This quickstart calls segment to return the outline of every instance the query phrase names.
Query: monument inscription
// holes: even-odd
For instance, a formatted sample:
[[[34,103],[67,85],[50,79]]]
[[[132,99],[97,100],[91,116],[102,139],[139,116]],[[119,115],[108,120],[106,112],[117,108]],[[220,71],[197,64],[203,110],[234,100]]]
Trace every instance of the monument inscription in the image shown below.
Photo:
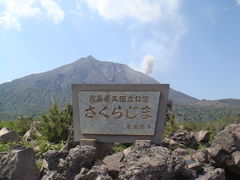
[[[158,144],[161,143],[161,138],[165,121],[165,117],[168,97],[169,85],[163,84],[72,84],[73,96],[73,108],[74,130],[74,137],[76,141],[83,139],[94,139],[98,142],[110,142],[131,143],[137,140],[150,140],[154,143]]]
[[[128,91],[124,92],[118,91],[114,92],[108,91],[81,91],[78,93],[79,101],[79,106],[81,129],[82,134],[104,134],[127,135],[154,135],[155,128],[157,117],[158,108],[160,95],[160,92],[147,91],[141,92],[134,92]]]

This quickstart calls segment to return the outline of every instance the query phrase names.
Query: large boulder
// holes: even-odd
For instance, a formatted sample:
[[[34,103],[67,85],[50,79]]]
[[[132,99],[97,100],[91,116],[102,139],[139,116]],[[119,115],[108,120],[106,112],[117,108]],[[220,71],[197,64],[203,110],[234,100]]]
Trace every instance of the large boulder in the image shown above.
[[[11,131],[5,128],[2,128],[0,131],[0,141],[2,141],[4,143],[11,142],[15,141],[16,142],[20,141],[20,137],[19,136],[15,131]]]
[[[90,168],[93,166],[96,156],[96,151],[95,147],[91,146],[81,146],[79,145],[74,148],[70,149],[69,152],[64,150],[54,151],[49,151],[45,153],[44,152],[43,159],[44,157],[43,164],[43,168],[41,172],[42,178],[42,180],[53,179],[53,177],[60,180],[73,180],[76,175],[80,172],[81,168],[85,167],[86,168]]]
[[[13,151],[9,153],[5,153],[0,155],[0,179],[3,180],[7,179],[10,180],[36,180],[40,179],[40,178],[36,165],[33,151],[31,148],[27,148],[23,150],[13,150]]]
[[[225,169],[233,173],[240,175],[240,124],[232,124],[226,127],[226,128],[216,135],[211,145],[211,149],[209,149],[210,159],[212,164],[216,167],[220,167]]]
[[[186,172],[185,163],[183,159],[176,154],[170,150],[164,147],[159,146],[143,145],[135,145],[124,155],[126,153],[117,153],[108,157],[105,157],[103,160],[104,167],[108,170],[108,174],[110,174],[113,179],[132,179],[139,180],[143,179],[146,180],[150,180],[165,179],[172,180],[185,175],[184,172]]]

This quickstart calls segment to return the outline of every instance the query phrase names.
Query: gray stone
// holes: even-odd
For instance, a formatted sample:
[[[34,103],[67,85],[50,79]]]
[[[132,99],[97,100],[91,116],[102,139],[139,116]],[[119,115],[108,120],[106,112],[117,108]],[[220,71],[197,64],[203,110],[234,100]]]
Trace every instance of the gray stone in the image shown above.
[[[123,165],[121,161],[123,160],[124,156],[125,155],[121,152],[118,152],[109,156],[106,156],[102,161],[104,164],[106,168],[110,173],[110,174],[114,174],[114,175],[118,173],[120,170],[120,169]]]
[[[192,156],[194,160],[202,163],[208,163],[209,161],[209,152],[205,149],[199,149],[201,150],[197,150]]]
[[[82,168],[80,173],[79,174],[75,176],[74,180],[112,180],[112,178],[108,173],[108,171],[103,167],[105,166],[93,166],[91,170],[89,172],[86,168]]]
[[[186,149],[180,148],[178,148],[173,151],[178,155],[182,156],[189,155],[189,151]]]
[[[207,173],[202,176],[201,176],[195,180],[223,180],[227,179],[225,177],[225,173],[224,169],[219,168],[212,170],[207,172]]]
[[[68,180],[65,176],[61,174],[56,172],[57,171],[48,171],[47,174],[46,174],[40,179],[43,180]]]
[[[216,167],[220,167],[225,169],[232,173],[239,175],[240,175],[240,167],[239,162],[240,156],[239,158],[240,144],[240,124],[232,124],[226,127],[226,128],[216,135],[211,145],[211,149],[209,149],[210,159],[212,164]]]
[[[199,143],[208,142],[210,137],[210,133],[207,131],[201,130],[203,131],[201,131],[194,133],[194,135],[196,139],[198,142]]]
[[[78,146],[69,150],[69,154],[67,158],[66,157],[66,162],[67,162],[70,169],[71,173],[75,174],[79,173],[81,168],[84,167],[91,167],[95,160],[96,156],[96,151],[95,147],[91,146],[79,146],[78,144]]]
[[[198,162],[194,162],[189,164],[186,166],[188,169],[191,169],[197,172],[198,173],[202,173],[204,169],[202,168],[202,164]]]
[[[121,161],[124,165],[120,168],[119,177],[121,179],[142,179],[146,180],[169,179],[173,179],[183,172],[184,172],[185,166],[184,160],[166,148],[159,146],[137,146],[135,145],[132,149],[130,153]]]
[[[16,142],[20,141],[20,138],[18,134],[14,131],[9,131],[8,129],[4,128],[3,127],[0,131],[0,140],[4,143],[15,141]]]
[[[82,167],[84,167],[91,168],[94,163],[96,155],[95,147],[91,146],[79,146],[79,145],[74,148],[70,149],[68,153],[68,151],[59,150],[61,151],[49,151],[45,153],[44,154],[43,167],[44,167],[41,172],[43,178],[47,179],[51,179],[51,177],[58,177],[59,179],[73,180],[75,176],[79,173]]]
[[[57,170],[59,166],[60,160],[61,159],[65,159],[67,157],[68,153],[68,151],[62,150],[51,150],[47,151],[47,152],[43,154],[43,168],[47,169],[48,171]]]
[[[177,142],[177,145],[184,145],[186,147],[195,149],[198,145],[198,143],[195,137],[192,132],[186,131],[183,131],[176,133],[171,137],[169,138],[175,142]]]
[[[30,147],[26,149],[22,150],[14,150],[8,154],[6,153],[1,155],[0,158],[0,179],[17,180],[37,180],[40,178],[39,175],[36,165],[33,151]]]

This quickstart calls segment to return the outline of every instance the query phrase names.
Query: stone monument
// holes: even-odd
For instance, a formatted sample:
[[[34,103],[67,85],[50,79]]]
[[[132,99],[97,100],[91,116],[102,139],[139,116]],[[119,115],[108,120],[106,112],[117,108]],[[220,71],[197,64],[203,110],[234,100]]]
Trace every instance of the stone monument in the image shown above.
[[[74,135],[75,141],[80,141],[80,144],[89,144],[93,145],[97,143],[133,143],[138,140],[144,140],[156,144],[160,144],[164,128],[169,88],[169,84],[72,84],[73,115]]]

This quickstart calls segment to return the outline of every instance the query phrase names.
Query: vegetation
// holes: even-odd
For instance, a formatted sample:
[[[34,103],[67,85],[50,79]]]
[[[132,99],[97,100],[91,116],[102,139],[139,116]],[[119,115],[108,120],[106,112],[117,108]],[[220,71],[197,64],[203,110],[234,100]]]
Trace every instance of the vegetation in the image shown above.
[[[72,105],[68,104],[69,105],[65,106],[63,110],[60,110],[57,104],[53,104],[50,108],[49,110],[49,114],[46,114],[42,113],[39,118],[39,119],[42,123],[43,124],[39,127],[38,128],[39,132],[43,135],[44,139],[50,142],[57,143],[58,143],[62,141],[66,141],[68,136],[68,131],[72,117]]]
[[[68,104],[62,109],[60,109],[57,104],[53,104],[50,108],[47,114],[43,113],[37,118],[20,118],[16,120],[12,121],[0,121],[0,128],[4,127],[13,130],[22,136],[29,130],[31,124],[34,120],[41,121],[41,126],[37,127],[37,128],[42,135],[41,138],[34,134],[31,135],[35,141],[25,142],[22,141],[17,143],[15,142],[4,143],[0,142],[0,152],[6,152],[12,149],[16,144],[20,144],[26,147],[39,147],[39,151],[38,155],[42,155],[45,152],[49,150],[58,150],[62,149],[66,146],[66,142],[68,135],[68,130],[70,125],[70,121],[72,118],[72,105]]]
[[[215,121],[221,119],[225,117],[232,117],[239,116],[240,118],[240,108],[235,108],[231,107],[227,108],[222,108],[211,106],[205,106],[185,105],[174,105],[173,108],[173,113],[175,116],[177,121],[180,122],[184,122],[188,121],[193,122],[197,121],[201,122],[206,121]]]
[[[7,128],[11,130],[13,130],[18,134],[22,136],[29,130],[31,124],[34,120],[34,118],[30,117],[23,117],[12,121],[0,121],[0,128],[4,128],[3,127]]]
[[[190,131],[197,132],[195,131],[205,130],[209,131],[210,135],[210,141],[214,138],[216,134],[222,130],[228,125],[234,123],[240,123],[240,117],[238,116],[225,117],[210,121],[179,121],[172,113],[168,113],[168,117],[167,119],[164,133],[164,137],[168,137],[170,136],[179,129],[180,125],[181,126],[185,129],[189,130]]]

